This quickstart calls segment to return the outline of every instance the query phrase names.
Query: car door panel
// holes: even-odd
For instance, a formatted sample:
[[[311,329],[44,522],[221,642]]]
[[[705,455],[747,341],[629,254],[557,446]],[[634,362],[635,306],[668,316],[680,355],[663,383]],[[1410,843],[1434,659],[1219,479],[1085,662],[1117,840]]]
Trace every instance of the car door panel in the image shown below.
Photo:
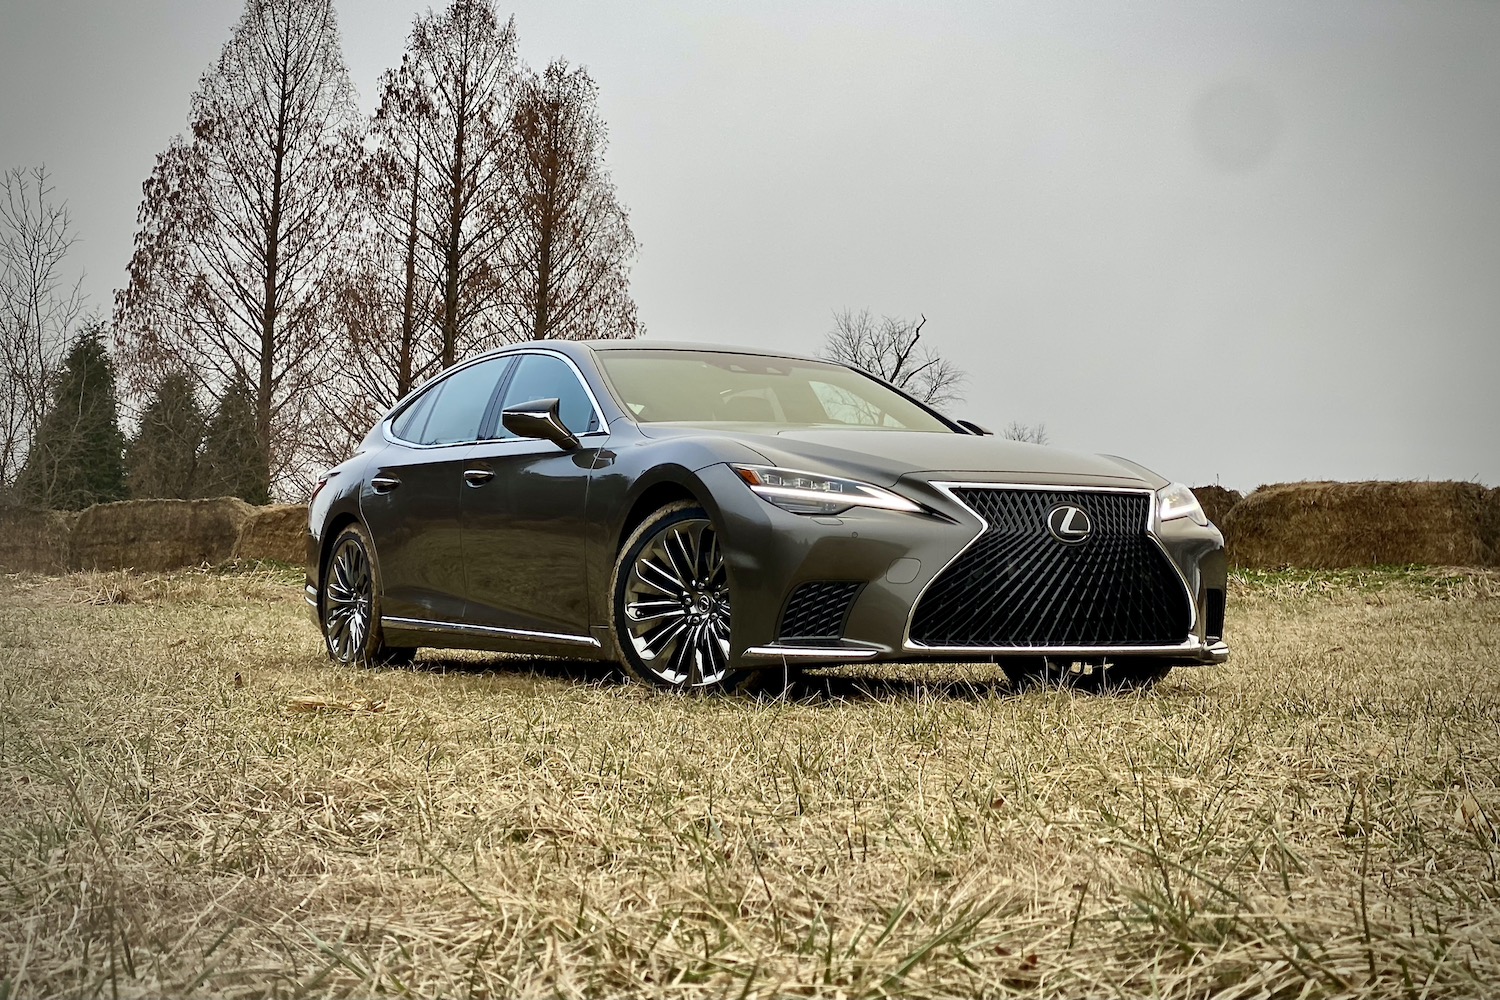
[[[461,509],[462,475],[513,361],[501,356],[461,366],[443,376],[386,424],[388,442],[370,466],[361,494],[360,511],[373,540],[381,584],[383,616],[439,623],[462,623],[466,606]]]
[[[464,614],[462,536],[459,509],[462,471],[473,444],[420,451],[391,444],[378,457],[360,497],[361,514],[371,534],[382,584],[382,613],[387,616],[439,621],[459,621]],[[382,480],[394,480],[396,485],[382,490],[376,486]]]
[[[590,615],[586,550],[586,500],[591,469],[605,439],[601,417],[573,368],[557,355],[523,354],[503,389],[490,432],[496,439],[480,443],[468,458],[465,470],[471,478],[461,493],[469,619],[477,625],[528,632],[587,636]],[[506,406],[546,398],[558,398],[560,418],[579,439],[579,448],[566,450],[549,441],[516,437],[501,426],[498,412]]]

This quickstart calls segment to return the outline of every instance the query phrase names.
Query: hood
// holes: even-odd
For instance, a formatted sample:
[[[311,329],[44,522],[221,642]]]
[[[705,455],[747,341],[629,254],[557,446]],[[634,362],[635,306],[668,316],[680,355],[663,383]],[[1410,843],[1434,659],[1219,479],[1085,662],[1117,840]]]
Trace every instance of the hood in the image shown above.
[[[732,442],[761,456],[765,464],[850,477],[888,487],[906,475],[924,479],[1135,487],[1161,485],[1163,480],[1124,460],[987,436],[875,429],[776,427],[763,424],[731,424],[693,425],[662,423],[639,424],[642,434],[655,439],[683,436]]]

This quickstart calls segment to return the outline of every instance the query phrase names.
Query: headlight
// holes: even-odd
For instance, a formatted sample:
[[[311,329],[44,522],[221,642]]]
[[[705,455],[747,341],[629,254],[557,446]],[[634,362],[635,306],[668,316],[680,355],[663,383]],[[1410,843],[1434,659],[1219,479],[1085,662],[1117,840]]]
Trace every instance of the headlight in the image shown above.
[[[1189,516],[1197,525],[1207,526],[1209,521],[1195,496],[1189,488],[1179,483],[1172,483],[1157,491],[1158,515],[1162,522]]]
[[[732,465],[733,470],[756,493],[769,502],[788,511],[801,514],[837,514],[855,506],[860,506],[915,513],[923,511],[921,506],[886,489],[852,480],[784,469],[760,466]]]

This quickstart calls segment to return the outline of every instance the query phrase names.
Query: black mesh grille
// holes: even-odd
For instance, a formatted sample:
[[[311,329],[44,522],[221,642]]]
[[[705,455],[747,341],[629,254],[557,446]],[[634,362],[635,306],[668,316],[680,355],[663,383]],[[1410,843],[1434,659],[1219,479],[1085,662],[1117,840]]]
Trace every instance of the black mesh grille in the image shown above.
[[[1206,589],[1205,600],[1205,639],[1210,642],[1223,640],[1225,613],[1225,591],[1217,588]]]
[[[856,582],[811,582],[798,585],[788,602],[779,633],[780,638],[807,638],[834,639],[842,636],[844,619],[853,598],[860,585]]]
[[[919,602],[912,620],[911,639],[930,646],[997,646],[1006,647],[1172,645],[1186,641],[1191,625],[1191,607],[1179,577],[1146,531],[1151,499],[1147,494],[964,488],[953,493],[987,521],[988,529],[934,580]],[[1057,540],[1047,528],[1047,513],[1063,502],[1084,509],[1093,523],[1087,540],[1072,545]]]

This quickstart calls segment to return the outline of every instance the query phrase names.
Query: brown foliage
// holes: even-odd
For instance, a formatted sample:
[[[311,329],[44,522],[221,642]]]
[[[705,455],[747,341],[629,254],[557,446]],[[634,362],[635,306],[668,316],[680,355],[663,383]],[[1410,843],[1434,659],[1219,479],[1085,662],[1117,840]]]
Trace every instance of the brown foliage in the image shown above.
[[[357,116],[330,0],[251,0],[216,65],[203,76],[191,103],[189,136],[174,139],[145,184],[127,287],[116,296],[116,332],[119,360],[133,390],[141,394],[167,370],[187,370],[216,401],[230,384],[242,379],[255,393],[256,431],[266,485],[284,478],[299,460],[303,398],[319,381],[333,259],[346,235],[350,204],[344,175],[358,145]]]
[[[1262,486],[1233,507],[1224,521],[1230,564],[1248,568],[1338,568],[1392,564],[1471,566],[1500,565],[1500,535],[1496,535],[1493,492],[1477,484],[1461,482],[1302,482]]]
[[[606,131],[597,111],[597,86],[584,68],[557,59],[541,74],[523,74],[513,121],[514,161],[508,173],[508,202],[517,216],[515,235],[508,247],[508,274],[516,284],[514,328],[527,331],[531,339],[635,336],[639,332],[634,303],[629,293],[628,270],[637,245],[624,208],[618,202],[604,162]]]

